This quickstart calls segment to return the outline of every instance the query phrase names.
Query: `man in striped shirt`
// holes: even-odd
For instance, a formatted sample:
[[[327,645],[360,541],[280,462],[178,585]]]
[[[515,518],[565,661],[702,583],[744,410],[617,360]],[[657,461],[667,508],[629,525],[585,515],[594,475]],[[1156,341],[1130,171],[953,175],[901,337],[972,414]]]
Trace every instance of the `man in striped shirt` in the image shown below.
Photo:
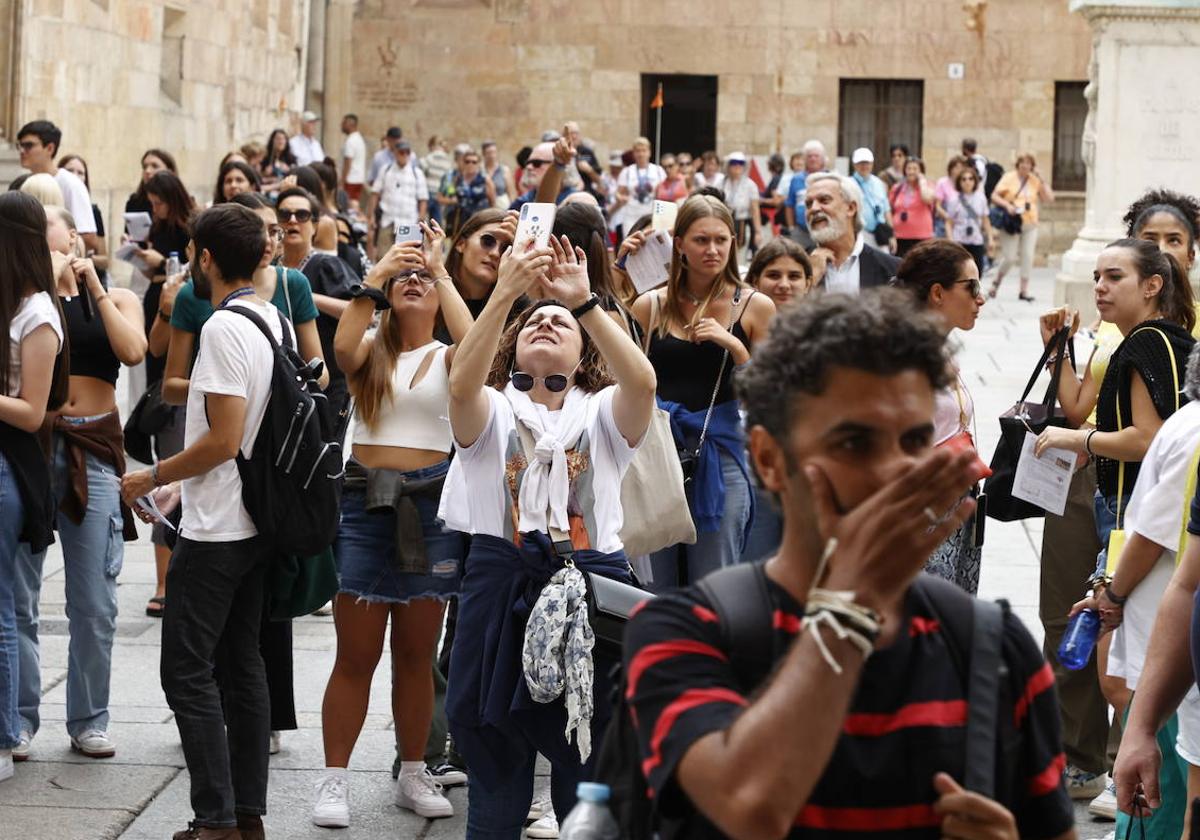
[[[678,838],[794,838],[873,836],[912,838],[1074,838],[1073,814],[1061,777],[1064,764],[1051,671],[1019,619],[1004,613],[997,735],[996,801],[963,790],[968,683],[952,654],[963,647],[938,620],[958,590],[913,584],[931,551],[975,511],[972,501],[959,502],[977,477],[971,454],[932,449],[934,392],[947,383],[943,335],[890,289],[858,298],[825,294],[779,315],[768,339],[739,378],[739,394],[748,413],[751,453],[763,485],[779,496],[785,522],[781,549],[765,566],[773,622],[772,672],[752,691],[739,684],[715,607],[695,587],[650,600],[629,622],[625,655],[627,697],[652,804]],[[842,628],[859,628],[843,639],[829,624],[806,625],[806,600],[816,604],[817,592],[840,603]]]

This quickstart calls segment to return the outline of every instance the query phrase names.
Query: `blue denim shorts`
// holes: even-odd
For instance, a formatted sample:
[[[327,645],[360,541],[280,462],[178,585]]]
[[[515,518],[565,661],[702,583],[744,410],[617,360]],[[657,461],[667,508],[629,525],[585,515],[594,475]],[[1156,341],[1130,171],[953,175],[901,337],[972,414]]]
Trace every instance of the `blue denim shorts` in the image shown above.
[[[335,555],[339,576],[339,591],[369,602],[402,603],[421,598],[447,599],[458,594],[468,543],[465,533],[445,529],[437,518],[438,499],[436,495],[417,495],[412,497],[421,518],[424,542],[430,569],[428,575],[401,571],[397,565],[396,522],[394,513],[368,513],[365,508],[365,492],[347,487],[342,496],[340,529],[335,543]],[[448,461],[406,473],[413,480],[439,478],[448,471]]]
[[[1097,489],[1094,498],[1094,506],[1098,539],[1101,547],[1097,557],[1096,572],[1103,572],[1107,565],[1107,551],[1110,533],[1117,527],[1117,496],[1105,496]],[[1121,502],[1120,507],[1123,514],[1127,508],[1131,497],[1128,493]]]

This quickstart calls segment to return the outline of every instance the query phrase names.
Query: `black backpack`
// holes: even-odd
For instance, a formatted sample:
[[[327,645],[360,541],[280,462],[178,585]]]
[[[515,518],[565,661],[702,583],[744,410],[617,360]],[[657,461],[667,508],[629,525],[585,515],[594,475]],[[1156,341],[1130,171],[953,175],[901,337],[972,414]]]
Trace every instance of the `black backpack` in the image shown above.
[[[995,161],[989,161],[985,167],[985,174],[984,187],[985,195],[989,201],[995,188],[1005,171],[1004,167]]]
[[[243,483],[243,502],[261,537],[278,553],[301,556],[317,555],[333,544],[339,524],[343,463],[341,439],[325,395],[318,385],[320,370],[305,363],[297,353],[288,323],[282,312],[277,313],[282,326],[283,345],[276,341],[263,318],[243,307],[227,307],[253,322],[267,339],[273,351],[273,370],[267,406],[249,460],[239,452],[236,463]]]
[[[920,575],[913,583],[935,610],[936,618],[945,626],[955,667],[967,682],[969,711],[964,787],[992,798],[1009,796],[1009,790],[998,790],[996,731],[1000,728],[1001,766],[1010,766],[1019,745],[1013,743],[1011,719],[1006,722],[999,714],[1002,693],[1007,693],[1007,669],[1001,657],[1002,624],[1009,604],[974,599],[950,582],[928,575]],[[771,619],[773,612],[763,562],[728,566],[703,578],[697,585],[718,614],[724,650],[728,651],[743,694],[749,695],[769,676],[772,666],[773,629]],[[660,815],[647,795],[649,785],[643,773],[639,744],[626,701],[624,678],[613,678],[619,692],[597,761],[596,779],[610,787],[610,806],[625,840],[673,840],[684,836],[685,823]]]

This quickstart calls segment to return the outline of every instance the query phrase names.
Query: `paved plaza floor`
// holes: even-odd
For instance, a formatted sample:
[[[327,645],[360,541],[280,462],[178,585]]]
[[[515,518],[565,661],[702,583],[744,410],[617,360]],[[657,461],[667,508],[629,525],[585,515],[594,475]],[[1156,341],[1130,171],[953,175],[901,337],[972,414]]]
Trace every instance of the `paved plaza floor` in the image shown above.
[[[158,674],[160,621],[144,616],[144,606],[154,587],[153,555],[147,538],[127,545],[119,589],[120,615],[113,659],[110,732],[118,748],[116,758],[95,762],[72,753],[64,727],[67,642],[61,555],[53,548],[46,562],[42,607],[43,727],[33,743],[33,759],[17,766],[16,778],[0,784],[0,837],[33,840],[167,840],[189,817],[188,779],[174,721],[161,692]],[[267,832],[270,837],[351,839],[360,838],[460,838],[464,835],[466,792],[462,787],[449,793],[458,816],[429,822],[392,805],[390,768],[395,737],[389,713],[389,672],[385,663],[375,679],[367,722],[351,761],[352,827],[344,830],[320,829],[308,822],[313,786],[324,766],[320,728],[320,703],[334,657],[335,637],[331,618],[306,617],[294,623],[296,701],[300,730],[284,734],[282,752],[271,760]],[[1041,268],[1031,289],[1038,299],[1034,304],[1018,302],[1015,276],[1008,281],[999,301],[989,301],[974,332],[964,336],[960,364],[976,403],[981,451],[989,458],[999,432],[995,417],[1015,400],[1040,352],[1036,316],[1050,303],[1054,273]],[[1042,637],[1037,611],[1041,520],[1009,524],[990,521],[983,559],[981,597],[1007,598],[1038,640]],[[1083,838],[1099,838],[1111,831],[1112,823],[1092,823],[1080,806],[1078,827]]]

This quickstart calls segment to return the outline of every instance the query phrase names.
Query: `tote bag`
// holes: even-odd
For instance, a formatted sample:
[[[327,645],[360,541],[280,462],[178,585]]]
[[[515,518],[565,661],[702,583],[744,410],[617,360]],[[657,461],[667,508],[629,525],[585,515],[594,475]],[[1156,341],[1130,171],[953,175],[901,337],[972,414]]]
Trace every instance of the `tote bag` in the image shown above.
[[[1048,426],[1067,426],[1066,417],[1056,406],[1060,369],[1067,352],[1073,357],[1073,344],[1069,337],[1069,328],[1064,327],[1051,339],[1033,371],[1019,400],[999,418],[1001,437],[989,465],[993,473],[985,482],[984,491],[988,498],[987,515],[1001,521],[1011,521],[1045,516],[1042,508],[1012,495],[1015,474],[1026,433],[1040,434]],[[1052,354],[1057,352],[1056,360],[1052,367],[1050,383],[1041,403],[1029,403],[1028,398],[1040,373]]]

